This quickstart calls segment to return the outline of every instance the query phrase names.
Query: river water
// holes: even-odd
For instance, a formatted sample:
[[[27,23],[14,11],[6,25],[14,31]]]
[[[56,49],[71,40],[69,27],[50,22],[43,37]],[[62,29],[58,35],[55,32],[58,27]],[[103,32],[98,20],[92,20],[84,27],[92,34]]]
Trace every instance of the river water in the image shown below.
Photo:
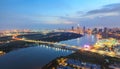
[[[16,50],[10,52],[0,57],[0,69],[38,69],[40,68],[51,61],[57,57],[64,56],[66,56],[72,53],[73,52],[69,50],[65,50],[52,47],[48,46],[35,44],[35,45],[32,46],[27,48],[23,48]],[[85,35],[85,36],[75,39],[64,41],[59,42],[62,43],[70,45],[74,45],[82,47],[83,46],[86,44],[92,45],[93,44],[96,42],[96,37],[92,35]]]
[[[69,45],[73,45],[77,46],[82,47],[85,45],[94,45],[92,44],[96,43],[97,39],[94,35],[85,35],[85,36],[78,38],[70,40],[62,41],[60,43],[68,44]]]

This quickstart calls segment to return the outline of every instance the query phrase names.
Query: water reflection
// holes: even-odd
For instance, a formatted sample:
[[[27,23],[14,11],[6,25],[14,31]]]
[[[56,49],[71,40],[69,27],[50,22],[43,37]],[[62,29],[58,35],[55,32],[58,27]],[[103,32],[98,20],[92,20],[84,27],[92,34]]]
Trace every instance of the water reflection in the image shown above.
[[[39,44],[35,45],[37,44],[33,45],[34,47],[23,48],[21,49],[12,51],[0,57],[0,69],[20,69],[18,68],[23,69],[34,69],[36,67],[41,67],[48,63],[49,62],[57,57],[64,56],[68,55],[72,53],[72,51],[68,50],[61,49],[59,48],[55,48],[50,46],[44,45],[37,45]]]
[[[59,42],[61,43],[71,45],[79,46],[82,47],[86,44],[89,45],[93,45],[96,41],[97,39],[95,35],[90,35],[84,34],[86,35],[80,38],[70,40],[64,41]]]
[[[69,52],[71,51],[66,49],[60,48],[54,47],[54,46],[42,45],[41,44],[39,45],[38,43],[37,47],[43,47],[41,48],[51,49],[55,51],[68,52]]]
[[[75,52],[76,51],[72,51],[60,48],[53,47],[52,45],[38,44],[33,44],[29,45],[31,47],[25,48],[24,48],[17,50],[12,51],[0,57],[0,69],[31,69],[40,68],[51,61],[52,60],[56,58],[56,57],[65,56]],[[93,35],[89,36],[91,35],[86,35],[80,38],[70,40],[59,42],[62,43],[70,45],[74,45],[82,47],[83,46],[86,44],[94,44],[96,41],[96,37]]]

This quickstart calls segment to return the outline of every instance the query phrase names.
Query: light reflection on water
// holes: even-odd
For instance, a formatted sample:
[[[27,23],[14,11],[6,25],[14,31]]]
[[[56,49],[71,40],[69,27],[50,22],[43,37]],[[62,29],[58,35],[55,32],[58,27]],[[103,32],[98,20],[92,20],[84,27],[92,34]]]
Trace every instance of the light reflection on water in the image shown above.
[[[74,52],[74,51],[67,50],[59,48],[52,47],[45,45],[39,45],[35,44],[37,45],[33,45],[33,47],[24,48],[17,50],[12,51],[0,57],[0,69],[2,68],[3,69],[31,69],[35,67],[39,68],[40,67],[41,67],[57,57],[64,56],[68,55]],[[93,36],[86,35],[80,38],[70,40],[59,42],[62,43],[70,45],[82,46],[86,44],[90,44],[90,45],[95,43],[96,41],[96,40],[95,36],[91,35]]]
[[[78,46],[82,47],[87,44],[88,45],[92,45],[96,42],[97,38],[93,35],[85,35],[85,36],[75,39],[65,41],[61,41],[60,43],[64,43],[65,44]]]
[[[33,47],[25,48],[13,51],[10,52],[0,57],[0,69],[2,68],[3,69],[20,69],[18,68],[23,69],[27,69],[25,68],[30,69],[32,69],[32,67],[41,67],[46,64],[49,63],[49,62],[57,57],[69,55],[69,54],[73,52],[69,50],[59,49],[61,48],[56,48],[44,45],[36,45]]]

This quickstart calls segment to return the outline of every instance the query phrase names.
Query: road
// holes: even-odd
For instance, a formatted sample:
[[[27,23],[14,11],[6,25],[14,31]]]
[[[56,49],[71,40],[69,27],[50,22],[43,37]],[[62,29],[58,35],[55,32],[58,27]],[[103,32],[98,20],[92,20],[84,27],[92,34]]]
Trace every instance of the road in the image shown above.
[[[13,37],[13,39],[18,40],[29,42],[37,43],[50,44],[56,46],[60,48],[70,49],[76,51],[82,50],[83,51],[89,51],[95,53],[97,53],[101,55],[107,55],[108,56],[120,58],[120,57],[119,57],[113,52],[109,52],[101,50],[91,49],[81,48],[82,46],[81,47],[75,46],[64,44],[52,42],[40,41],[33,40],[22,38]]]

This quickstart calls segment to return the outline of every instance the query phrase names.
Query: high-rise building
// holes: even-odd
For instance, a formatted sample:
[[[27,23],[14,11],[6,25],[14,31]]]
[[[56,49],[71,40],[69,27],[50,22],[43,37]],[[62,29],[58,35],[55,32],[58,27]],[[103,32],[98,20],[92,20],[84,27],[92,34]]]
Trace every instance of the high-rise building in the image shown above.
[[[83,30],[84,35],[86,30],[85,26],[84,25]]]
[[[74,26],[72,26],[72,30],[74,30]]]

